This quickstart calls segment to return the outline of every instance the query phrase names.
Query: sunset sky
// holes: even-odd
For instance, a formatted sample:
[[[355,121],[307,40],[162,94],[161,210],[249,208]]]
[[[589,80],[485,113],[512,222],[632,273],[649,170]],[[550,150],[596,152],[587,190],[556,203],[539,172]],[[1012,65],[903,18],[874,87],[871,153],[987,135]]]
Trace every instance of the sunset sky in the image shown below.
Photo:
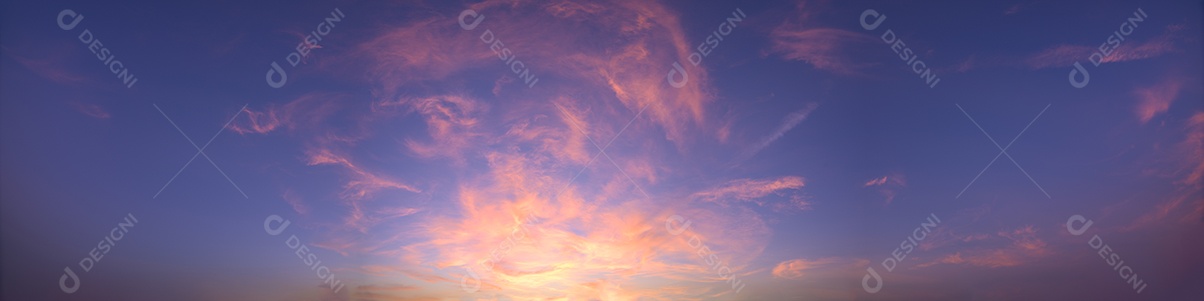
[[[1204,6],[1198,1],[246,1],[4,1],[0,12],[0,300],[1199,300],[1204,290]]]

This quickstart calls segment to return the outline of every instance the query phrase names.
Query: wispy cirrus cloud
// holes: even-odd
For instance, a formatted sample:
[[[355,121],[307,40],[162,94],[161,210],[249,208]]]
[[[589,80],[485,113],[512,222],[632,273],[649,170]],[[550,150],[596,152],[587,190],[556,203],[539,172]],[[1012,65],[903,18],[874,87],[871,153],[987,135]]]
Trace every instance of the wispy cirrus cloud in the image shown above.
[[[1183,84],[1182,79],[1176,78],[1171,78],[1153,85],[1136,89],[1133,94],[1139,99],[1134,112],[1141,124],[1148,123],[1151,119],[1158,115],[1166,112],[1170,106],[1178,97]]]
[[[90,104],[79,102],[71,102],[71,106],[77,111],[85,115],[98,119],[108,119],[112,117],[110,113],[102,107],[98,105],[94,104]]]
[[[1132,61],[1153,58],[1179,51],[1176,42],[1184,24],[1168,25],[1161,34],[1143,41],[1126,41],[1108,55],[1100,59],[1101,63],[1108,63]],[[1023,64],[1032,69],[1041,69],[1053,67],[1065,67],[1077,62],[1087,63],[1088,58],[1094,53],[1098,51],[1098,45],[1088,45],[1060,44],[1030,55],[1022,59]]]
[[[921,268],[941,264],[974,266],[991,268],[1010,267],[1026,264],[1052,254],[1045,241],[1037,237],[1037,230],[1033,225],[1023,227],[1012,230],[999,231],[992,236],[982,238],[979,244],[983,246],[965,248],[924,263],[918,264],[917,267]]]
[[[891,173],[891,174],[869,180],[861,186],[866,187],[872,187],[885,197],[885,204],[887,205],[891,204],[901,189],[905,188],[907,184],[906,177],[900,173]]]
[[[805,181],[802,177],[794,176],[785,176],[771,179],[742,179],[732,180],[718,187],[695,193],[691,196],[699,201],[730,205],[748,202],[778,210],[806,210],[811,208],[811,203],[798,192],[805,186]],[[772,194],[777,194],[787,198],[784,200],[774,201],[763,199]]]
[[[575,300],[652,298],[682,300],[730,293],[713,284],[723,282],[687,242],[664,231],[664,219],[672,213],[687,214],[698,221],[692,230],[743,276],[751,272],[746,265],[767,246],[769,230],[757,213],[747,209],[690,208],[689,204],[656,202],[639,191],[672,178],[680,167],[660,163],[658,157],[691,155],[689,145],[712,140],[716,129],[707,106],[712,100],[706,68],[690,68],[690,83],[680,89],[669,86],[664,77],[674,61],[684,61],[695,45],[679,24],[677,13],[657,2],[625,1],[606,3],[485,1],[467,7],[487,17],[476,29],[464,30],[459,23],[458,12],[437,16],[423,15],[383,27],[346,52],[309,67],[363,82],[372,89],[369,101],[347,96],[336,101],[311,99],[264,107],[237,124],[240,133],[285,133],[304,142],[303,160],[308,168],[331,168],[341,181],[339,224],[314,245],[370,262],[355,269],[360,273],[420,287],[413,291],[387,293],[365,287],[371,297],[422,296],[428,291],[459,291],[465,267],[475,268],[481,277],[481,290],[520,299],[566,298]],[[485,29],[504,43],[504,47],[542,79],[534,89],[524,85],[481,37]],[[801,187],[801,178],[787,178],[775,190],[791,198],[776,207],[806,207],[801,197],[784,191]],[[683,283],[658,289],[632,285],[646,280]],[[367,145],[395,145],[396,152],[366,152]],[[604,158],[594,143],[603,146],[616,139]],[[370,70],[363,75],[349,74],[356,65]],[[482,90],[463,83],[479,81],[489,83]],[[416,171],[397,171],[384,166],[402,166]],[[658,147],[666,139],[677,148]],[[373,130],[385,124],[390,131]]]
[[[1162,199],[1124,228],[1129,231],[1156,225],[1162,225],[1170,223],[1187,224],[1197,223],[1204,219],[1204,182],[1204,112],[1197,112],[1184,122],[1182,135],[1173,135],[1179,140],[1170,147],[1153,154],[1147,163],[1154,164],[1150,167],[1155,171],[1151,176],[1166,179],[1174,190],[1159,197]]]
[[[778,55],[785,59],[805,62],[817,69],[847,76],[865,76],[867,70],[877,65],[863,60],[865,49],[874,44],[881,44],[873,36],[841,29],[822,27],[814,24],[813,17],[825,4],[812,2],[800,2],[795,8],[796,15],[784,21],[770,32],[771,46],[765,54]]]
[[[794,259],[778,263],[772,270],[772,274],[774,277],[786,279],[798,279],[806,276],[808,270],[813,270],[823,268],[841,261],[837,258],[824,258],[813,260],[801,259]]]
[[[740,162],[748,159],[754,156],[762,150],[784,136],[789,131],[796,127],[801,123],[818,107],[818,103],[808,103],[805,107],[797,111],[791,113],[787,115],[778,127],[774,129],[771,133],[745,150],[737,157],[736,162]]]
[[[266,134],[283,129],[289,130],[306,129],[312,130],[320,126],[324,126],[329,118],[339,112],[342,108],[342,102],[348,101],[348,96],[334,93],[312,92],[300,96],[293,100],[281,105],[269,104],[261,109],[248,108],[229,127],[231,131],[241,134]]]

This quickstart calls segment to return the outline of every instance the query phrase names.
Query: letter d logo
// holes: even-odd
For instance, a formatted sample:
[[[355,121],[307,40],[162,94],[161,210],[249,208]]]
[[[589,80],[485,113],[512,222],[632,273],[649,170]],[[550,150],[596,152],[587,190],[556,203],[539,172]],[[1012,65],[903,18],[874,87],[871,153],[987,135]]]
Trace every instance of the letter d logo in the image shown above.
[[[673,62],[673,69],[669,71],[666,77],[668,82],[675,88],[681,88],[685,86],[688,81],[688,76],[683,67],[677,62]],[[681,81],[674,81],[674,76],[672,76],[676,73],[681,74]]]
[[[867,274],[863,278],[862,285],[863,283],[863,289],[868,293],[872,294],[876,293],[882,289],[883,283],[882,279],[878,273],[871,267],[867,268]],[[875,280],[877,286],[870,287],[868,282],[871,278]]]
[[[1089,83],[1090,77],[1088,72],[1079,62],[1075,62],[1074,65],[1075,69],[1070,71],[1069,76],[1068,75],[1070,84],[1076,88],[1081,88],[1085,87]],[[1076,74],[1081,74],[1082,81],[1076,81]]]
[[[265,219],[264,224],[264,228],[267,233],[271,235],[278,235],[284,231],[290,224],[290,222],[277,215],[271,215]],[[271,224],[273,221],[278,222],[282,222],[279,227],[275,228],[271,227]]]
[[[70,267],[64,267],[65,274],[61,276],[59,282],[61,290],[67,294],[71,294],[77,291],[80,287],[80,281],[77,275],[73,271]],[[67,278],[70,278],[74,284],[71,288],[66,285]]]
[[[269,86],[276,88],[281,88],[286,84],[287,80],[287,73],[275,62],[271,62],[271,69],[268,70],[266,74],[266,80]],[[274,78],[273,74],[279,74],[279,81],[274,81],[273,78]]]

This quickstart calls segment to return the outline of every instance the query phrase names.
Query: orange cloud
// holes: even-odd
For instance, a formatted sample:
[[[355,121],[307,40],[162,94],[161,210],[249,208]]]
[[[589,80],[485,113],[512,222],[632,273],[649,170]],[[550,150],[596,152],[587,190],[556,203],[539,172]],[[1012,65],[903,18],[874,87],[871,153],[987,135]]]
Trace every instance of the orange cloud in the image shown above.
[[[468,299],[503,294],[515,300],[574,300],[617,299],[686,300],[732,294],[724,279],[708,266],[688,240],[696,236],[737,275],[751,275],[749,264],[766,248],[771,232],[759,215],[748,208],[690,208],[693,204],[652,199],[639,190],[675,172],[659,158],[687,153],[687,146],[718,132],[707,108],[712,98],[705,65],[689,68],[689,84],[679,89],[669,85],[664,77],[675,61],[685,62],[697,39],[686,35],[675,12],[658,2],[618,0],[614,5],[556,2],[484,1],[467,7],[486,17],[474,30],[460,27],[457,10],[438,16],[423,15],[384,30],[330,64],[325,60],[309,69],[344,75],[355,66],[368,66],[372,100],[369,106],[345,105],[351,98],[266,107],[239,123],[240,133],[288,132],[306,138],[304,160],[309,166],[334,168],[347,181],[339,195],[344,206],[342,225],[317,245],[351,256],[366,255],[372,260],[356,270],[394,282],[423,283],[418,291],[375,295],[371,297],[421,296],[431,290]],[[375,158],[359,156],[357,145],[387,134],[416,165],[446,158],[454,163],[445,175],[451,183],[424,184],[421,189],[375,163]],[[805,209],[809,204],[796,192],[804,185],[801,176],[775,179],[732,181],[728,191],[699,194],[748,199],[775,208]],[[487,29],[542,80],[533,89],[514,79],[507,65],[479,37]],[[431,81],[454,82],[480,77],[489,79],[482,96],[463,88],[432,88]],[[688,215],[696,221],[688,233],[676,237],[665,230],[665,219],[672,214]],[[372,124],[419,120],[419,133],[373,132]],[[470,267],[480,276],[480,295],[464,292],[460,285]],[[427,204],[384,199],[392,190],[432,201]],[[302,125],[337,122],[349,130],[319,132]],[[618,136],[604,159],[590,139],[603,146]],[[759,199],[770,194],[783,194],[788,200],[769,203]],[[677,152],[656,147],[664,138],[673,142]],[[642,283],[675,282],[653,288]],[[379,239],[355,240],[367,234]]]
[[[804,271],[815,269],[821,266],[829,265],[837,261],[833,258],[825,258],[817,260],[795,259],[781,262],[773,268],[772,275],[775,277],[787,279],[797,279],[805,276]]]

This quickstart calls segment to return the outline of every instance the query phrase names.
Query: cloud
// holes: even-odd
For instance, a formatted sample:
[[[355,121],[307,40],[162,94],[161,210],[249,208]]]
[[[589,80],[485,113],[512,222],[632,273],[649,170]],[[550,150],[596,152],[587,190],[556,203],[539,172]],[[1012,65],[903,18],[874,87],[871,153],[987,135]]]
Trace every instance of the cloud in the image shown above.
[[[481,124],[480,115],[487,110],[483,104],[467,97],[447,95],[402,100],[400,105],[408,106],[411,110],[420,114],[425,121],[431,142],[424,142],[411,138],[406,138],[403,143],[409,151],[419,157],[425,158],[438,157],[450,158],[457,162],[463,162],[464,151],[473,144],[474,140],[481,135],[477,131]]]
[[[85,84],[91,85],[96,83],[96,81],[73,70],[69,66],[73,65],[75,56],[71,51],[74,45],[69,43],[61,43],[61,44],[49,47],[45,47],[35,50],[29,45],[22,45],[15,49],[7,46],[0,46],[0,52],[13,59],[32,72],[57,84],[75,87]]]
[[[794,176],[785,176],[774,179],[763,179],[759,180],[749,179],[743,179],[733,180],[719,187],[694,193],[691,197],[699,201],[730,205],[743,202],[750,202],[762,206],[767,206],[776,210],[807,210],[811,208],[811,203],[805,200],[805,198],[796,192],[805,186],[805,181],[802,177]],[[773,202],[763,199],[771,194],[785,195],[788,199],[784,201]]]
[[[815,7],[815,2],[798,2],[792,16],[773,29],[769,34],[771,45],[766,54],[774,54],[788,60],[801,61],[811,65],[816,69],[829,71],[840,75],[853,76],[864,76],[867,69],[877,64],[865,63],[864,56],[871,54],[867,50],[871,45],[880,43],[871,35],[839,29],[827,28],[811,25],[813,16],[823,7]],[[827,6],[821,2],[818,6]]]
[[[501,1],[485,1],[467,7],[487,16],[485,21],[471,31],[462,29],[456,16],[422,17],[399,26],[384,28],[384,32],[355,47],[343,64],[331,64],[332,68],[349,68],[366,65],[372,70],[367,77],[373,84],[375,96],[384,100],[412,97],[413,91],[430,91],[434,82],[458,82],[469,76],[483,72],[508,77],[515,76],[508,65],[480,37],[487,30],[503,43],[508,52],[539,78],[538,89],[531,89],[521,80],[494,80],[492,95],[508,95],[508,91],[523,92],[519,99],[544,100],[565,95],[588,95],[589,100],[616,101],[626,109],[629,119],[643,110],[642,120],[650,121],[665,130],[665,137],[682,148],[696,138],[686,133],[692,129],[708,126],[705,105],[711,102],[706,68],[692,67],[688,69],[689,81],[683,88],[670,87],[665,77],[674,62],[685,62],[693,47],[680,25],[677,15],[659,3],[640,1],[615,1],[614,5],[580,4],[567,1],[536,3]]]
[[[1021,11],[1025,8],[1026,4],[1015,4],[1003,12],[1003,15],[1010,15],[1015,14]]]
[[[282,129],[292,130],[303,129],[312,129],[325,125],[329,118],[341,110],[341,103],[347,100],[348,96],[343,94],[320,92],[310,92],[282,105],[269,104],[259,111],[249,108],[245,109],[242,115],[228,127],[232,131],[241,134],[267,134]]]
[[[797,126],[803,121],[818,107],[818,103],[809,103],[802,109],[791,113],[787,115],[779,126],[770,134],[764,137],[758,142],[741,153],[738,157],[737,162],[746,160],[754,156],[762,150],[785,135],[785,133]]]
[[[1198,223],[1204,219],[1204,185],[1204,111],[1197,111],[1184,123],[1182,136],[1177,135],[1170,139],[1180,139],[1169,148],[1160,150],[1151,154],[1150,168],[1157,171],[1156,176],[1168,179],[1173,190],[1163,195],[1164,200],[1159,202],[1123,229],[1130,230],[1169,223],[1188,224]]]
[[[714,208],[685,201],[665,202],[654,185],[680,176],[682,166],[662,160],[670,156],[687,157],[700,148],[686,147],[710,140],[718,130],[708,106],[713,98],[706,67],[689,67],[689,84],[679,89],[669,85],[665,77],[674,62],[684,62],[697,44],[682,30],[677,13],[654,1],[618,1],[611,5],[595,3],[486,1],[467,6],[487,17],[476,29],[464,30],[457,20],[460,8],[438,15],[418,14],[381,26],[346,51],[307,67],[313,74],[370,87],[370,96],[309,94],[284,104],[263,105],[236,123],[243,134],[276,134],[301,141],[302,174],[333,173],[338,207],[310,200],[311,214],[338,215],[337,225],[320,224],[317,245],[362,261],[354,270],[380,282],[413,284],[420,289],[404,292],[380,293],[371,297],[418,296],[434,290],[465,298],[501,295],[518,300],[562,298],[572,300],[623,299],[685,300],[731,294],[713,288],[724,281],[688,241],[696,235],[737,275],[759,272],[749,264],[767,247],[771,232],[758,213],[748,208]],[[806,208],[801,177],[731,181],[723,176],[709,180],[730,183],[729,190],[710,194],[755,202],[777,210]],[[507,64],[479,37],[486,29],[542,80],[532,89],[514,76]],[[696,221],[689,232],[674,236],[665,230],[665,219],[676,213]],[[481,295],[464,294],[458,285],[469,267],[481,275]],[[617,136],[607,153],[615,162],[600,158],[591,138],[602,146]],[[659,289],[631,284],[650,282],[676,283]],[[633,181],[650,191],[653,199],[639,192]],[[786,197],[770,201],[772,193]],[[661,145],[666,139],[676,148]]]
[[[885,204],[888,205],[892,202],[902,188],[906,188],[907,184],[906,178],[903,174],[897,173],[891,173],[891,174],[870,180],[863,184],[863,187],[872,187],[885,197]]]
[[[350,174],[350,179],[344,186],[345,190],[343,194],[343,198],[356,199],[361,199],[372,196],[375,193],[387,189],[399,189],[414,192],[422,192],[416,187],[391,179],[387,176],[371,172],[356,164],[347,156],[341,155],[330,149],[311,149],[308,153],[307,165],[335,165],[343,168]]]
[[[1111,53],[1101,59],[1101,64],[1108,63],[1132,61],[1153,58],[1179,51],[1178,47],[1175,42],[1183,25],[1170,25],[1160,34],[1152,38],[1139,42],[1135,40],[1125,41]],[[1084,64],[1090,64],[1089,57],[1098,50],[1096,45],[1084,45],[1062,44],[1041,51],[1023,58],[1022,63],[1032,69],[1041,69],[1053,67],[1063,67],[1070,66],[1077,62]]]
[[[941,264],[974,266],[991,268],[1012,267],[1030,263],[1037,259],[1050,255],[1052,251],[1047,247],[1047,243],[1037,237],[1037,231],[1031,224],[1011,231],[999,231],[993,236],[973,235],[965,237],[962,241],[980,241],[981,246],[964,248],[951,254],[947,254],[936,259],[916,265],[921,268]]]
[[[1019,55],[970,55],[955,65],[947,68],[935,68],[939,71],[963,73],[976,69],[995,67],[1006,67],[1010,68],[1019,66],[1034,70],[1069,67],[1077,62],[1085,66],[1092,64],[1090,57],[1099,51],[1099,44],[1076,44],[1060,43],[1029,54]],[[1185,25],[1181,24],[1168,25],[1163,32],[1145,40],[1131,39],[1121,42],[1120,46],[1114,50],[1107,56],[1099,59],[1101,64],[1124,62],[1156,58],[1183,51],[1176,41],[1183,40],[1181,32]]]
[[[1144,124],[1148,122],[1154,117],[1167,111],[1178,96],[1182,87],[1183,83],[1182,79],[1172,78],[1147,87],[1138,88],[1134,93],[1139,100],[1134,112],[1140,122]]]
[[[303,216],[308,215],[310,210],[310,207],[304,203],[300,196],[291,189],[286,189],[281,197],[294,209],[294,211]]]
[[[79,102],[71,102],[71,106],[77,111],[85,115],[98,119],[108,119],[112,116],[102,107],[98,105],[92,104],[87,104]]]
[[[774,277],[786,279],[798,279],[806,276],[805,271],[816,269],[820,267],[830,265],[838,261],[834,258],[824,258],[816,260],[796,259],[780,262],[773,268],[772,273]]]

